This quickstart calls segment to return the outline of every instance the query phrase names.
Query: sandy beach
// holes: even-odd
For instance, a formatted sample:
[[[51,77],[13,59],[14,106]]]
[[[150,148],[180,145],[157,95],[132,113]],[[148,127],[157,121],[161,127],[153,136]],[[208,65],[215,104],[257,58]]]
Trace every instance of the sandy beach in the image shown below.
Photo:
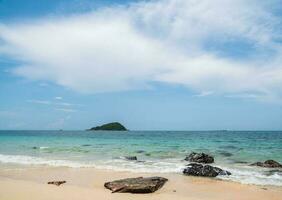
[[[145,174],[125,172],[118,172],[107,170],[87,169],[59,168],[39,167],[41,168],[3,169],[0,170],[0,200],[29,200],[34,199],[38,200],[53,199],[68,200],[72,199],[87,200],[97,199],[101,200],[116,199],[123,199],[127,200],[134,199],[140,200],[145,199],[159,199],[168,200],[173,199],[214,200],[239,200],[237,199],[245,200],[259,199],[278,200],[282,197],[282,187],[268,187],[242,184],[214,179],[189,177],[178,174]],[[142,176],[147,177],[156,175],[168,178],[169,180],[161,189],[152,194],[126,194],[112,193],[103,186],[105,182],[117,179],[132,177],[138,177]],[[68,182],[60,186],[48,185],[47,181],[64,180]]]
[[[282,0],[107,0],[0,0],[0,200],[282,200],[282,25]]]

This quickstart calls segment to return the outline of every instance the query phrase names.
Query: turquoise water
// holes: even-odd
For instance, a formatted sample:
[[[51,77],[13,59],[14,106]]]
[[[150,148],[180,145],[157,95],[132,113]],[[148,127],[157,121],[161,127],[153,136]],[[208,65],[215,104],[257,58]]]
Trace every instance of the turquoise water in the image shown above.
[[[249,166],[250,163],[269,159],[273,159],[282,163],[282,132],[262,131],[185,131],[181,132],[171,131],[132,131],[124,132],[98,131],[94,132],[80,131],[0,131],[0,164],[32,165],[37,166],[41,165],[75,167],[93,167],[103,169],[111,169],[120,171],[147,172],[180,173],[188,162],[183,160],[185,156],[193,151],[209,153],[215,157],[215,162],[213,165],[221,167],[232,172],[231,177],[218,177],[221,179],[226,179],[249,184],[268,185],[275,185],[282,186],[282,171],[278,170],[258,168]],[[139,161],[127,161],[123,156],[137,156]]]

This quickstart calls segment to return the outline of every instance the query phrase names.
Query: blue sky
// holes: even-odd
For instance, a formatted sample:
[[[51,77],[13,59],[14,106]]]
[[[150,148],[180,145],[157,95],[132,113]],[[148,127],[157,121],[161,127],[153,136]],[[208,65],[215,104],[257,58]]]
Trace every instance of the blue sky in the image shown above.
[[[209,130],[213,129],[244,130],[282,130],[282,15],[281,0],[273,0],[265,2],[256,0],[245,1],[241,0],[231,1],[217,0],[213,1],[173,0],[136,1],[114,0],[50,0],[46,1],[28,0],[24,2],[19,0],[0,0],[0,129],[84,129],[106,122],[119,121],[132,130]]]

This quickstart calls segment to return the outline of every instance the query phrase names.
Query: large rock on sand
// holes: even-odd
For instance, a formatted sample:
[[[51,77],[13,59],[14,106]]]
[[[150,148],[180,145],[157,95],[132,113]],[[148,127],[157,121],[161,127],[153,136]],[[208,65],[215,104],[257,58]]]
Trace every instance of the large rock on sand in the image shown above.
[[[193,176],[211,177],[215,177],[219,175],[230,175],[232,174],[228,171],[223,170],[217,167],[214,167],[209,165],[205,165],[194,163],[192,163],[187,165],[187,169],[186,167],[183,171],[184,175]]]
[[[111,190],[114,194],[116,192],[123,193],[152,193],[156,191],[162,187],[168,180],[168,179],[161,177],[149,177],[147,178],[139,177],[137,178],[130,178],[112,181],[113,182],[108,182],[104,184],[104,187]]]
[[[282,168],[282,165],[276,161],[272,160],[267,160],[264,162],[257,162],[250,165],[252,166],[256,166],[268,168]]]
[[[212,163],[214,162],[214,158],[211,156],[207,154],[203,153],[197,153],[193,152],[185,158],[185,160],[190,162],[205,163]]]

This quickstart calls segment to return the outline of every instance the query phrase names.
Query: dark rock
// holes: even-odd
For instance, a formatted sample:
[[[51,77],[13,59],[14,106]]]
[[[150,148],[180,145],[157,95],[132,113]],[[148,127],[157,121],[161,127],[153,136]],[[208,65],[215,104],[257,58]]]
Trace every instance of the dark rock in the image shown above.
[[[272,160],[267,160],[264,162],[257,162],[250,165],[252,166],[256,166],[268,168],[282,168],[282,165],[276,161]]]
[[[88,130],[92,131],[102,130],[117,131],[125,131],[127,130],[123,125],[118,122],[111,122],[113,123],[104,124],[100,126],[99,126],[94,127]]]
[[[140,177],[136,178],[131,178],[123,179],[105,183],[104,186],[108,189],[110,189],[113,193],[117,192],[122,193],[152,193],[156,191],[162,187],[168,180],[168,179],[160,177],[149,177],[147,178]]]
[[[187,168],[184,169],[183,173],[186,175],[193,176],[197,176],[212,177],[216,177],[218,174],[219,173],[215,171],[212,166],[208,165],[205,165],[205,166],[201,164],[191,163],[193,164],[189,164]]]
[[[52,182],[48,182],[48,184],[52,184],[57,186],[61,186],[59,185],[66,183],[66,181],[50,181]]]
[[[220,153],[220,154],[226,157],[230,157],[234,155],[233,154],[228,152],[224,152]]]
[[[136,153],[142,154],[140,153],[145,153],[145,151],[143,150],[137,150]]]
[[[219,154],[226,157],[230,157],[234,155],[233,154],[229,152],[225,151],[218,151]]]
[[[132,160],[136,161],[137,159],[137,157],[135,156],[125,156],[124,158],[127,160]]]
[[[222,170],[221,168],[215,167],[214,166],[214,170],[219,174],[217,175],[231,175],[231,172],[230,172],[226,170]]]
[[[280,169],[274,169],[276,170],[271,170],[264,172],[264,175],[268,176],[272,176],[276,174],[279,176],[282,176],[282,170]]]
[[[205,165],[194,163],[192,163],[186,166],[188,167],[184,169],[183,172],[185,175],[192,176],[196,176],[211,177],[215,177],[219,175],[231,175],[231,173],[227,171],[221,169],[217,167],[214,167],[209,165]]]
[[[87,147],[91,146],[91,144],[90,144],[84,144],[80,146]]]
[[[240,164],[247,164],[249,163],[245,161],[241,161],[235,160],[232,162]]]
[[[33,149],[37,149],[39,148],[35,146],[33,147],[31,148]]]
[[[224,146],[220,146],[220,148],[227,149],[238,149],[238,147],[231,145],[222,145]]]
[[[186,156],[185,160],[190,162],[205,163],[212,163],[214,162],[214,158],[211,156],[207,154],[203,153],[197,153],[193,152],[188,156]]]

